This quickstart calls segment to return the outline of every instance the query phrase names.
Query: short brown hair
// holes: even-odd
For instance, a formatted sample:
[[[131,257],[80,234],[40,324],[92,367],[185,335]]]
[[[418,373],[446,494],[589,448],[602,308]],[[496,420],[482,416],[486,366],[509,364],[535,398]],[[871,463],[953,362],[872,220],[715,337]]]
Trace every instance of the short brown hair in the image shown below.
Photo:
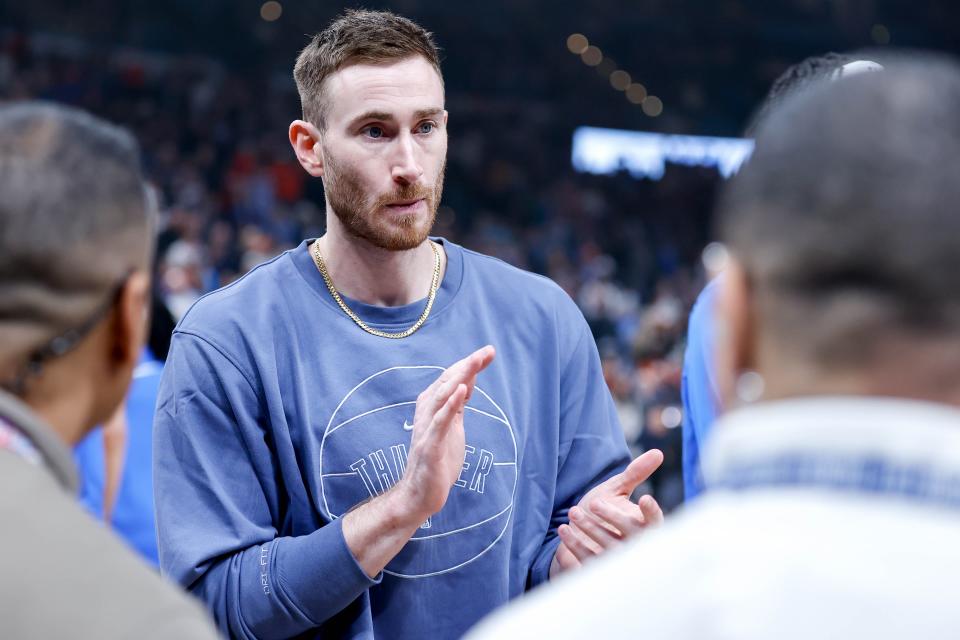
[[[408,19],[389,12],[358,10],[348,10],[315,36],[299,55],[294,68],[294,75],[301,101],[304,119],[323,129],[325,125],[325,110],[323,86],[326,79],[341,68],[354,63],[380,63],[394,61],[418,55],[423,56],[441,75],[438,49],[430,32]]]

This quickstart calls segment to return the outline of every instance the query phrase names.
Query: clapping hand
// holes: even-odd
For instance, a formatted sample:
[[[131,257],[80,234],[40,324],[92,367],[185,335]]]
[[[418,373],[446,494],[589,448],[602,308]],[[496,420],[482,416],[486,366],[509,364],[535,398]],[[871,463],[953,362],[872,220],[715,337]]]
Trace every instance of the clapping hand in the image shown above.
[[[647,528],[662,523],[663,514],[655,499],[649,495],[642,496],[636,504],[629,499],[635,488],[648,479],[663,461],[663,453],[653,448],[633,460],[624,471],[590,490],[569,512],[570,524],[561,525],[558,530],[561,542],[555,554],[550,571],[551,577],[559,573],[576,567]]]

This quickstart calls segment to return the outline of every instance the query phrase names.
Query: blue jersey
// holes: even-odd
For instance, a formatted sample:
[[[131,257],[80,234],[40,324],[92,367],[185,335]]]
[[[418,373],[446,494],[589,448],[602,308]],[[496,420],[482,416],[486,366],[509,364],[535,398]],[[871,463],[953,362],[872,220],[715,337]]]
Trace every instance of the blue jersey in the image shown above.
[[[690,501],[702,491],[703,483],[700,462],[700,453],[719,411],[720,399],[715,370],[715,349],[716,345],[714,312],[720,285],[716,277],[704,289],[697,298],[689,319],[686,351],[684,357],[681,390],[684,409],[683,414],[683,436],[682,455],[685,498]]]
[[[205,601],[223,631],[243,638],[324,637],[457,638],[486,613],[545,579],[559,541],[556,530],[585,491],[626,467],[629,455],[588,326],[573,301],[551,281],[441,240],[449,262],[431,314],[421,330],[402,340],[383,339],[364,332],[334,303],[308,252],[308,242],[259,267],[234,284],[204,297],[185,315],[174,334],[159,396],[155,432],[155,484],[162,571]],[[342,516],[356,504],[386,491],[403,475],[417,396],[448,366],[486,343],[496,346],[497,358],[480,376],[465,413],[466,452],[462,470],[443,509],[426,521],[383,572],[371,580],[356,562],[342,535]],[[347,299],[351,308],[373,327],[395,332],[416,322],[425,302],[385,309]]]
[[[123,469],[110,524],[118,534],[146,560],[156,566],[158,562],[151,465],[152,461],[152,426],[162,366],[146,348],[135,370],[126,400],[126,414],[127,430]],[[74,454],[80,477],[80,501],[97,519],[102,519],[105,483],[105,468],[104,445],[102,428],[97,427],[75,447]]]

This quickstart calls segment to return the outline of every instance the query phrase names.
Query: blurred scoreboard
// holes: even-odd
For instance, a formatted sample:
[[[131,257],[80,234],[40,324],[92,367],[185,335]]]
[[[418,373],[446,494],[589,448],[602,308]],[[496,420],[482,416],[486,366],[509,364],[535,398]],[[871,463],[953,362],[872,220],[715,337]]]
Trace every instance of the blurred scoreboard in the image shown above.
[[[752,139],[664,134],[593,127],[579,127],[573,132],[572,163],[575,170],[585,173],[610,175],[625,171],[636,178],[662,179],[668,162],[689,166],[714,167],[725,179],[734,175],[749,157],[754,147]]]

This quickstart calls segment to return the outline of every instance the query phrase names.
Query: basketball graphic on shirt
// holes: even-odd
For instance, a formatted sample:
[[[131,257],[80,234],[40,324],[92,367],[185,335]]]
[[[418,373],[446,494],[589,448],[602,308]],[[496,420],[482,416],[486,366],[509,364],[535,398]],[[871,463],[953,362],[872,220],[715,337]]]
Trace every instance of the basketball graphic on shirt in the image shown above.
[[[517,480],[517,447],[513,428],[499,404],[477,385],[464,411],[465,455],[460,475],[450,492],[444,508],[421,525],[401,551],[385,568],[385,573],[404,578],[423,578],[455,570],[477,559],[496,544],[506,530],[511,516]],[[339,518],[357,504],[385,492],[402,477],[410,447],[417,395],[439,377],[444,368],[436,366],[400,366],[381,371],[364,379],[342,399],[325,426],[320,442],[320,507],[329,519]]]

